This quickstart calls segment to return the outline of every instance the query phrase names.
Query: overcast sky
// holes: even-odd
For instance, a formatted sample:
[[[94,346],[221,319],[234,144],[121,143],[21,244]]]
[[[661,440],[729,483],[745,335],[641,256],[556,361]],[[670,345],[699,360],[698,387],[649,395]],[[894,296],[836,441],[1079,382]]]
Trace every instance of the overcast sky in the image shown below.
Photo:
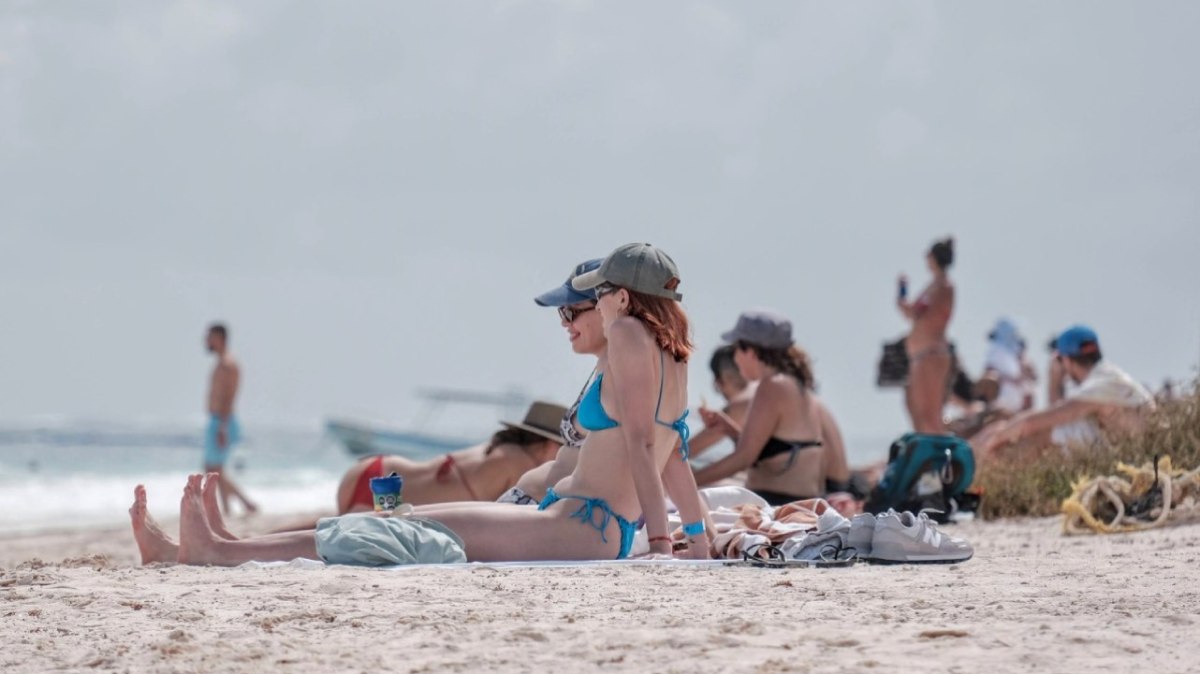
[[[952,232],[958,240],[959,305],[951,331],[972,370],[978,371],[989,326],[1000,314],[1017,316],[1038,348],[1059,328],[1083,320],[1097,328],[1107,356],[1147,383],[1190,376],[1200,357],[1200,88],[1195,86],[1200,2],[1000,2],[996,3],[286,2],[2,3],[0,15],[0,419],[14,422],[49,415],[91,419],[188,421],[201,413],[208,366],[200,338],[209,319],[227,320],[246,373],[241,409],[246,424],[314,424],[329,413],[406,420],[417,387],[518,388],[569,402],[591,366],[572,354],[554,312],[534,306],[532,296],[560,282],[575,263],[633,240],[651,241],[677,259],[700,353],[692,368],[692,399],[711,393],[706,356],[741,308],[772,305],[793,318],[798,339],[813,354],[821,390],[852,437],[890,435],[903,429],[900,396],[872,387],[879,344],[905,330],[891,303],[898,271],[924,283],[923,252],[933,238]]]

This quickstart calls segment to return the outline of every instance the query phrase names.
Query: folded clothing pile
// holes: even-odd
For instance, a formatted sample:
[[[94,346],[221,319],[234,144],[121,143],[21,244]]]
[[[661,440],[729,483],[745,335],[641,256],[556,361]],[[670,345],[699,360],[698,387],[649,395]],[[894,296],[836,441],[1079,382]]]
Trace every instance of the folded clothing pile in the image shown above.
[[[714,511],[714,517],[718,522],[718,532],[714,540],[715,556],[727,559],[742,559],[770,550],[783,555],[787,560],[810,561],[838,561],[853,559],[884,563],[951,563],[965,561],[973,557],[974,547],[963,539],[946,534],[924,513],[887,511],[878,515],[859,514],[848,520],[821,498],[790,503],[776,508],[749,503]]]

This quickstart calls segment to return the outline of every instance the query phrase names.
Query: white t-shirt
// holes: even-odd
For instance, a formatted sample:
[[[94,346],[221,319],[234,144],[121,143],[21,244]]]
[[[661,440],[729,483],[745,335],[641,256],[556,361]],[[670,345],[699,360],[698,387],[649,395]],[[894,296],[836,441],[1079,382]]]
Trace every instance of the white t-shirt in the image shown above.
[[[985,370],[995,370],[999,376],[999,389],[997,397],[993,404],[999,408],[1012,413],[1016,413],[1022,410],[1027,389],[1023,380],[1023,374],[1020,359],[1016,354],[1000,345],[993,342],[989,348],[985,362]]]
[[[1154,397],[1139,383],[1119,368],[1107,362],[1102,362],[1097,364],[1076,390],[1068,394],[1068,399],[1079,400],[1132,409],[1147,407],[1152,410],[1155,405]],[[1055,427],[1051,436],[1053,442],[1060,445],[1082,443],[1086,444],[1094,442],[1101,437],[1100,427],[1094,419],[1088,418]]]

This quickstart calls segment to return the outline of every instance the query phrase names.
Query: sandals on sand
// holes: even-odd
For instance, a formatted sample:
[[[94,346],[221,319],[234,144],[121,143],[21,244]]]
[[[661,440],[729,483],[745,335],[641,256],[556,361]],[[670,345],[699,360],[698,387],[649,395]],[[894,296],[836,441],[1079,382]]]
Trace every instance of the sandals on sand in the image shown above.
[[[776,546],[764,543],[750,546],[743,552],[741,561],[731,562],[736,565],[764,568],[840,568],[852,566],[858,561],[857,553],[853,547],[844,547],[836,543],[829,543],[820,549],[820,559],[808,560],[790,559]]]

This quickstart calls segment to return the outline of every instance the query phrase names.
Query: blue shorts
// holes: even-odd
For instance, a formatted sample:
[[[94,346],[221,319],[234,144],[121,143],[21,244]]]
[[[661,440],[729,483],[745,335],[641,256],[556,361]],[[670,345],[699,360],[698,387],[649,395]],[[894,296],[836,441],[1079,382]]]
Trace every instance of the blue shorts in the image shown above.
[[[206,468],[213,467],[223,467],[228,459],[232,447],[241,440],[240,427],[236,417],[231,416],[228,420],[226,428],[226,437],[227,443],[225,447],[220,447],[218,443],[218,431],[221,421],[216,415],[211,415],[205,432],[204,447],[204,464]]]

